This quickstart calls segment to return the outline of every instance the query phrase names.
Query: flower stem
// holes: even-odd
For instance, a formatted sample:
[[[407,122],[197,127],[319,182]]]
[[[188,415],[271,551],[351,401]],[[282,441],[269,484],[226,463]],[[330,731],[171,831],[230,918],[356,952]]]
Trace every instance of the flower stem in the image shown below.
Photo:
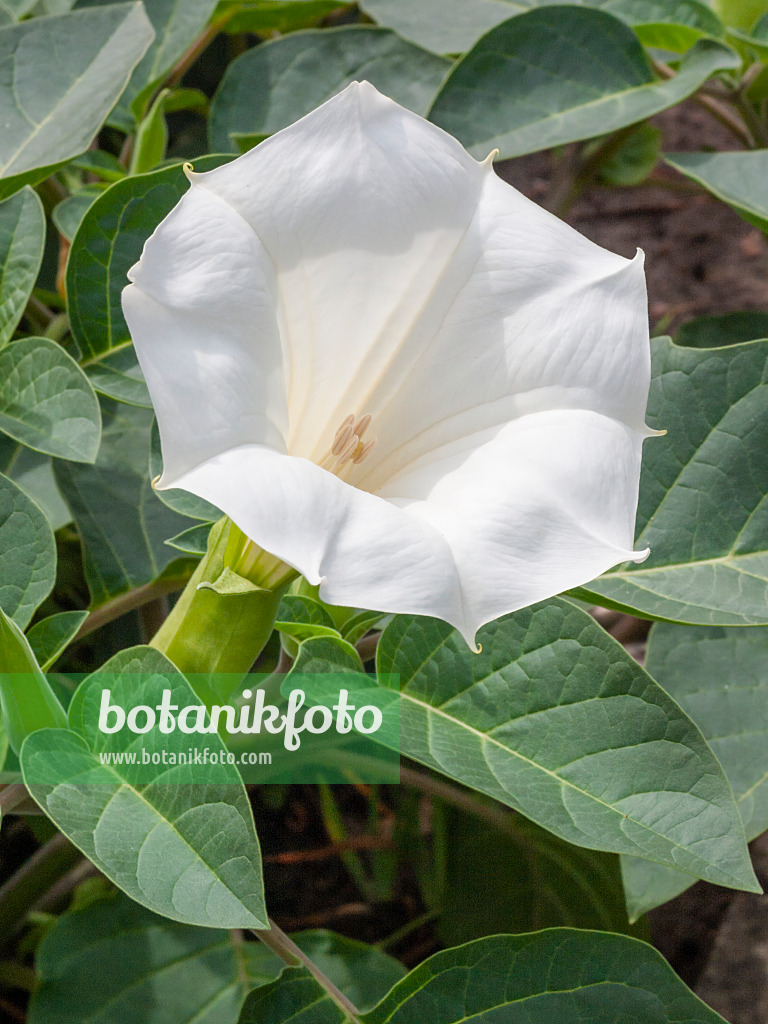
[[[360,1011],[351,1002],[333,983],[279,927],[270,919],[270,930],[252,930],[252,933],[288,965],[293,966],[301,965],[307,969],[350,1021],[358,1024]]]
[[[269,581],[253,580],[238,592],[221,593],[205,585],[214,584],[231,565],[227,555],[231,523],[224,518],[212,528],[207,551],[168,617],[151,641],[151,645],[162,652],[184,673],[191,673],[190,683],[208,707],[228,698],[251,667],[270,637],[280,601],[289,580],[276,577],[272,566]]]

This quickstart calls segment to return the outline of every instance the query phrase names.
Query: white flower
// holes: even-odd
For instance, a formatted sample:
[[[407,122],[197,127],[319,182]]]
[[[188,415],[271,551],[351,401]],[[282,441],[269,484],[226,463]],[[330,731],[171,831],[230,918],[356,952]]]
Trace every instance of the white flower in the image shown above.
[[[180,487],[215,503],[256,543],[300,571],[329,603],[437,616],[457,626],[471,643],[477,628],[494,618],[588,581],[619,562],[646,557],[632,548],[649,375],[649,345],[642,254],[630,262],[597,246],[499,180],[488,160],[478,164],[452,137],[363,84],[353,84],[309,115],[226,166],[191,177],[192,187],[149,240],[123,294],[124,310],[157,413],[165,468],[159,488]]]

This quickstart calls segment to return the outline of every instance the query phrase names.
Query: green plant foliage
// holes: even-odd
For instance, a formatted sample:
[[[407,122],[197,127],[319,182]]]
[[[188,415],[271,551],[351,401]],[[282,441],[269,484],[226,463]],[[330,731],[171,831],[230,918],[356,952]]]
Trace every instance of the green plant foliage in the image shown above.
[[[27,641],[41,669],[47,671],[72,641],[89,613],[82,611],[68,611],[54,614],[35,623],[27,632]]]
[[[71,516],[62,498],[54,477],[51,458],[15,441],[11,438],[0,434],[0,470],[23,490],[41,509],[53,530],[57,530],[71,522]]]
[[[178,556],[164,541],[192,525],[189,519],[178,514],[159,501],[151,485],[147,469],[152,414],[148,410],[106,402],[104,409],[104,434],[97,461],[91,466],[60,462],[55,465],[56,479],[74,519],[84,546],[84,568],[94,608],[111,598],[157,579]]]
[[[26,628],[37,608],[52,590],[56,568],[56,551],[54,538],[50,525],[40,508],[8,477],[0,475],[0,608],[22,629]]]
[[[450,62],[402,40],[398,35],[386,29],[364,26],[349,26],[331,30],[298,32],[249,50],[229,66],[212,105],[209,131],[211,148],[215,151],[238,153],[236,135],[271,135],[297,120],[355,80],[365,79],[396,101],[420,114],[425,114],[451,66]]]
[[[203,520],[208,523],[222,519],[223,513],[209,502],[189,492],[174,488],[158,490],[154,493],[166,506],[182,515],[195,519]],[[149,475],[151,480],[155,480],[161,476],[163,471],[162,455],[159,432],[156,420],[153,420],[150,436],[149,463]]]
[[[15,341],[0,352],[0,429],[16,440],[40,452],[77,462],[93,463],[100,447],[101,418],[98,400],[89,380],[74,360],[56,342],[40,337]]]
[[[644,121],[631,132],[600,166],[598,173],[598,179],[601,184],[625,187],[639,185],[644,181],[656,165],[660,151],[661,131]]]
[[[702,316],[687,322],[679,328],[674,342],[679,346],[698,348],[713,348],[755,340],[768,338],[768,313],[750,310],[733,312],[715,316]]]
[[[435,954],[409,974],[371,1011],[358,1017],[362,1024],[404,1024],[417,1020],[429,1020],[433,1024],[458,1024],[470,1018],[480,1024],[502,1019],[507,1024],[522,1024],[577,1020],[582,1024],[604,1024],[609,1020],[631,1021],[637,1024],[724,1024],[723,1019],[688,990],[656,950],[635,939],[598,932],[556,929],[518,936],[501,935],[486,938]],[[304,969],[287,968],[278,981],[255,990],[246,1000],[239,1024],[282,1024],[290,1019],[306,1024],[342,1024],[344,1014]]]
[[[114,4],[100,9],[68,13],[55,18],[34,19],[0,30],[0,64],[6,69],[0,84],[0,106],[4,127],[0,144],[0,198],[9,195],[27,183],[39,181],[60,165],[86,149],[119,96],[129,76],[151,42],[154,33],[141,3]]]
[[[754,839],[768,828],[768,773],[764,756],[768,740],[768,629],[754,628],[740,629],[681,627],[660,623],[652,629],[647,654],[647,668],[697,724],[722,765],[730,783],[744,822],[747,839]],[[683,892],[694,881],[689,876],[642,861],[627,858],[623,865],[627,904],[634,917]]]
[[[637,37],[627,25],[605,11],[573,6],[554,9],[536,9],[508,20],[481,38],[449,74],[430,111],[429,118],[457,138],[479,159],[497,147],[502,159],[610,132],[641,121],[685,99],[715,72],[738,67],[740,60],[735,52],[718,42],[702,38],[684,58],[674,78],[656,81]]]
[[[157,225],[170,211],[189,187],[180,164],[146,174],[129,177],[115,183],[91,205],[83,217],[72,244],[67,266],[67,283],[71,328],[84,359],[84,368],[96,389],[117,400],[140,406],[150,406],[148,393],[138,366],[120,304],[120,295],[127,282],[127,272],[140,257],[144,243]],[[199,170],[205,170],[222,162],[225,158],[205,158],[194,163]]]
[[[725,153],[692,152],[688,153],[668,153],[664,155],[665,162],[732,207],[741,217],[768,233],[768,150],[761,149],[756,151]]]
[[[156,915],[120,894],[62,916],[40,945],[35,962],[42,981],[30,1002],[28,1024],[81,1024],[84,1018],[96,1024],[132,1019],[140,1006],[143,1024],[236,1024],[245,994],[253,988],[274,980],[285,965],[260,942],[246,942],[231,932],[181,924]],[[376,1003],[406,972],[401,964],[376,949],[324,930],[297,933],[292,938],[355,1003],[365,1009]],[[96,989],[91,985],[94,960],[99,964],[101,983]]]
[[[698,731],[656,683],[585,613],[568,602],[555,601],[500,618],[482,629],[477,637],[483,652],[473,655],[460,635],[438,620],[398,615],[386,629],[378,646],[377,665],[384,687],[399,677],[401,747],[406,755],[514,808],[563,839],[583,847],[637,854],[737,888],[754,886],[740,818],[722,770]]]
[[[545,927],[566,926],[602,929],[625,933],[628,929],[618,856],[582,849],[560,840],[519,815],[492,815],[497,820],[491,821],[446,805],[440,831],[445,835],[445,867],[437,931],[446,945],[455,945],[491,934],[537,930]]]
[[[171,702],[179,707],[200,703],[186,680],[162,654],[150,648],[125,649],[80,685],[69,707],[69,729],[43,729],[28,737],[21,752],[22,769],[28,790],[58,827],[120,888],[142,905],[176,921],[210,927],[267,928],[259,846],[245,789],[235,765],[211,763],[203,785],[190,765],[158,765],[149,782],[147,766],[139,764],[101,764],[99,753],[147,749],[148,734],[141,736],[124,729],[112,734],[100,732],[98,724],[102,687],[111,689],[112,703],[129,710],[140,703],[153,707],[161,702],[163,690],[171,690]],[[217,734],[191,735],[175,732],[165,735],[153,732],[152,750],[181,753],[192,747],[218,752],[225,750]]]
[[[44,249],[46,229],[43,207],[36,193],[29,188],[24,188],[16,195],[0,203],[0,348],[11,340],[31,294],[39,271]]]
[[[603,603],[633,609],[648,617],[701,625],[756,625],[768,623],[768,560],[766,520],[768,509],[768,466],[764,457],[768,440],[768,411],[765,368],[768,357],[768,342],[760,341],[718,349],[677,348],[669,339],[656,339],[653,344],[653,376],[647,419],[651,427],[667,430],[667,436],[646,440],[638,513],[636,547],[652,549],[648,562],[616,568],[576,593]]]

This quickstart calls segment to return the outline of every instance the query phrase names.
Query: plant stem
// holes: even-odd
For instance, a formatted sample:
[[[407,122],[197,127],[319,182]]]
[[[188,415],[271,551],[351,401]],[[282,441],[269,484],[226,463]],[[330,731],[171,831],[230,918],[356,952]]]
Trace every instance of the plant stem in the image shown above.
[[[182,578],[177,577],[160,580],[139,587],[106,603],[88,615],[74,639],[78,640],[99,628],[132,611],[160,598],[183,588],[189,577]]]
[[[59,833],[37,851],[0,889],[0,919],[3,923],[3,933],[1,941],[7,941],[22,923],[28,911],[40,898],[43,893],[82,858],[81,852],[63,835]]]
[[[348,1018],[355,1024],[359,1024],[359,1016],[360,1012],[351,1002],[333,983],[279,927],[270,919],[270,930],[252,930],[252,933],[289,966],[304,966]]]
[[[0,817],[10,813],[27,799],[28,795],[26,787],[23,783],[16,783],[5,786],[0,792]]]

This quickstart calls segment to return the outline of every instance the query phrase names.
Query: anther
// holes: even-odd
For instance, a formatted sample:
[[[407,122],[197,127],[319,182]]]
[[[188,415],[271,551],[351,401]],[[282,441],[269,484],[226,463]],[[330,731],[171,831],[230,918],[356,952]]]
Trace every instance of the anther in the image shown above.
[[[358,444],[359,438],[353,434],[352,435],[338,453],[337,458],[337,465],[342,465],[356,449]]]
[[[333,455],[338,456],[347,445],[351,438],[355,436],[353,433],[353,428],[351,423],[345,423],[339,430],[336,435],[331,451]]]
[[[370,414],[365,414],[357,423],[354,428],[354,434],[361,440],[372,419]]]
[[[358,445],[358,448],[352,456],[351,461],[355,464],[361,463],[368,455],[375,445],[377,438],[373,437],[364,444]]]

